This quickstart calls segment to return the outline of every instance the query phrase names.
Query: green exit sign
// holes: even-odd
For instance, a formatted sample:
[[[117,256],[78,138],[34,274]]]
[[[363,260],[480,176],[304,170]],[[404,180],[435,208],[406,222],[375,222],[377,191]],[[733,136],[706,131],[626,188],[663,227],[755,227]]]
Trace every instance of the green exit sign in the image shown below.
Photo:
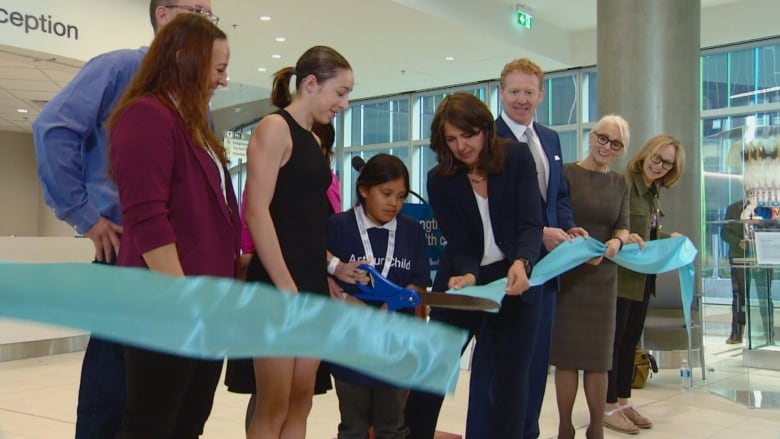
[[[532,29],[533,23],[533,19],[532,15],[529,14],[518,10],[517,15],[517,21],[519,25],[528,29]]]

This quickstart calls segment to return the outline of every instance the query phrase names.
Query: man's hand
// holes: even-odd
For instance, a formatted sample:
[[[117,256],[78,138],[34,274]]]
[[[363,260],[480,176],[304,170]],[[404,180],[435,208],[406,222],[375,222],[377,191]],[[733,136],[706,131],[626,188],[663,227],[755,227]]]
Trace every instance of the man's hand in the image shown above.
[[[551,251],[559,245],[564,242],[572,238],[563,230],[559,228],[551,227],[543,227],[543,243],[547,252]]]
[[[123,231],[122,226],[114,223],[103,217],[101,217],[95,225],[84,234],[86,236],[92,240],[96,251],[95,256],[97,261],[109,263],[113,263],[113,255],[118,254],[120,243],[120,236]]]

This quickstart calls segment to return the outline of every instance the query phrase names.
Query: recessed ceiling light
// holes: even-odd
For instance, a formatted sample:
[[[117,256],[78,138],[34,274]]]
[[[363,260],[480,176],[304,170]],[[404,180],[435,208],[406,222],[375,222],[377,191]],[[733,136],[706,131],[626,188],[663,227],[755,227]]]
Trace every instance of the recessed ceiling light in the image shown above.
[[[270,21],[272,17],[264,15],[259,17],[261,21]]]
[[[280,42],[285,42],[286,40],[286,38],[282,36],[277,36],[276,38],[275,36],[275,41]]]
[[[257,70],[259,72],[265,72],[268,70],[264,67],[258,67]]]
[[[443,59],[446,61],[453,61],[454,59],[454,57],[452,56],[447,56]]]
[[[20,113],[24,114],[28,113],[28,110],[23,108],[21,108],[17,109],[17,112]]]
[[[279,54],[272,54],[271,57],[275,59],[280,59],[282,56]]]

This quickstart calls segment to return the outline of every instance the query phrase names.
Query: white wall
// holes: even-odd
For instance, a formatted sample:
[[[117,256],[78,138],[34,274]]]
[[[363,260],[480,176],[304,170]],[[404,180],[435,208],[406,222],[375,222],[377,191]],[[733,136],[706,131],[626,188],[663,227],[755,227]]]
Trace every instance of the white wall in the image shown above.
[[[0,152],[2,153],[0,161],[0,213],[0,236],[74,236],[74,231],[68,225],[56,219],[51,211],[43,202],[42,192],[37,175],[32,135],[23,133],[0,132]]]

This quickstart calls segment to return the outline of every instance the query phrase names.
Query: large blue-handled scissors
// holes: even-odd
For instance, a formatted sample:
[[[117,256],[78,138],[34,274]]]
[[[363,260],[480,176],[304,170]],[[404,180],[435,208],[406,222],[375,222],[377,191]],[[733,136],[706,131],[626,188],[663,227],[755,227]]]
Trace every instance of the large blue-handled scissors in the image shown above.
[[[420,294],[415,290],[399,286],[381,275],[373,265],[362,264],[358,267],[369,274],[369,284],[356,283],[360,293],[354,295],[357,299],[386,303],[389,310],[393,311],[404,308],[411,308],[421,305],[458,309],[479,310],[489,310],[501,307],[498,303],[490,299],[459,294],[445,293],[430,293]]]

